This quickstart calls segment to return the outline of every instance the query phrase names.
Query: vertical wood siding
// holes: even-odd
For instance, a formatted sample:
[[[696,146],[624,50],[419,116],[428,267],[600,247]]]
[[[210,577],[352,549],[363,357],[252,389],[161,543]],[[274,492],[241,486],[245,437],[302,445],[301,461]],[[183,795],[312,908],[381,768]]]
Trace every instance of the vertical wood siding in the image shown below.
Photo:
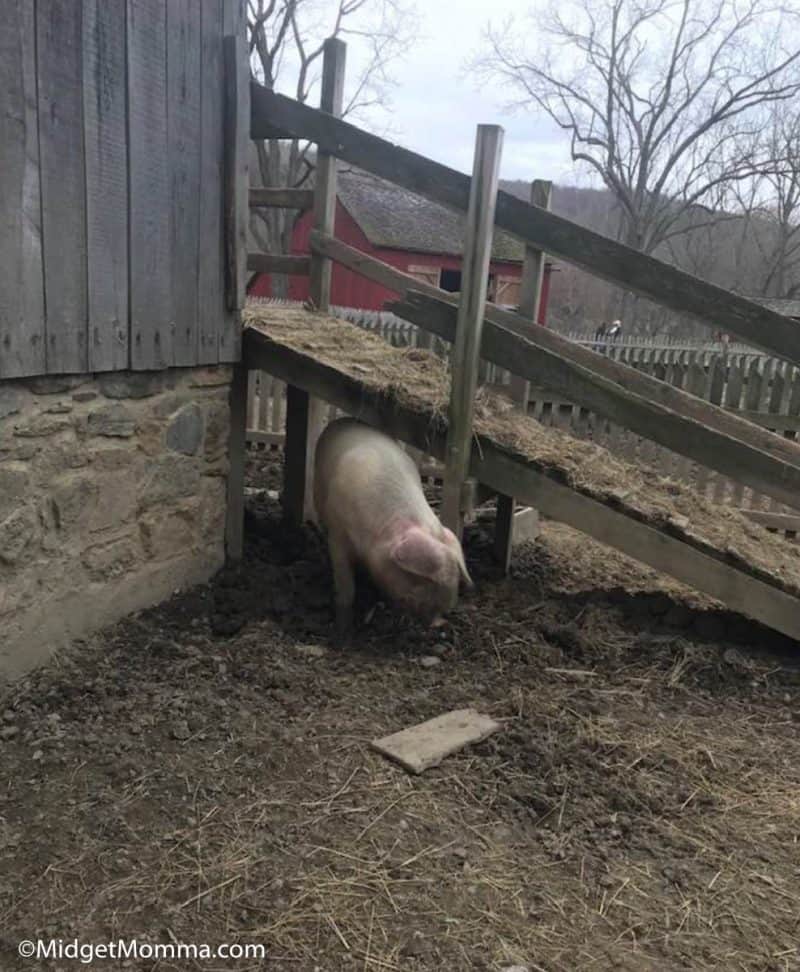
[[[245,27],[241,0],[0,0],[0,379],[37,375],[186,366],[239,360],[239,313],[228,309],[225,297],[223,35]]]

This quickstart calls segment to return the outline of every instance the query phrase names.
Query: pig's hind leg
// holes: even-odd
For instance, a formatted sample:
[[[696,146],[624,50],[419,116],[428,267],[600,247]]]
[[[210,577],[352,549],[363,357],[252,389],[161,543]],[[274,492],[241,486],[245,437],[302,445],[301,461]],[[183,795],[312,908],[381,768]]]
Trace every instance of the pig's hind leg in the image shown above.
[[[351,636],[353,628],[353,610],[355,595],[355,578],[352,560],[347,544],[341,539],[330,533],[329,538],[329,552],[333,573],[336,633],[337,639],[340,643],[347,643]]]

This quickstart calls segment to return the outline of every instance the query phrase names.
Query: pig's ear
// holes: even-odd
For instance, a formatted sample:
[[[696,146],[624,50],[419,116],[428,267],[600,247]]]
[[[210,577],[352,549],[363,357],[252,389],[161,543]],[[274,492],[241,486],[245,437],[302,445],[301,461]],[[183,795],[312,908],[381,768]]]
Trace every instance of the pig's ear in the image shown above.
[[[471,590],[474,588],[474,584],[468,572],[465,561],[462,547],[455,534],[447,528],[443,526],[443,542],[452,549],[456,556],[460,574],[467,588]]]
[[[412,529],[392,548],[391,557],[400,568],[410,573],[427,578],[433,578],[441,569],[443,562],[443,552],[439,543],[430,535],[422,530]]]

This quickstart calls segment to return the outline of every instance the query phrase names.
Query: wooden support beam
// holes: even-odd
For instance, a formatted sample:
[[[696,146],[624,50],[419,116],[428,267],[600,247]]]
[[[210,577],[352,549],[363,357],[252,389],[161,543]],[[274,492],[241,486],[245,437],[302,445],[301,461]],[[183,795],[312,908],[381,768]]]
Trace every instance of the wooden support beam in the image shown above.
[[[337,158],[321,145],[317,154],[313,202],[314,220],[314,230],[334,236],[334,221],[335,217]],[[340,116],[343,108],[343,97],[346,57],[346,44],[338,38],[327,38],[324,45],[320,110],[334,117]],[[318,253],[312,254],[310,281],[310,298],[323,313],[329,310],[332,266],[330,258]]]
[[[550,254],[670,308],[693,316],[709,326],[722,328],[752,346],[800,365],[800,330],[796,322],[765,307],[539,207],[528,204],[501,190],[497,199],[495,225]],[[279,132],[286,137],[299,137],[316,142],[319,148],[433,201],[464,212],[468,208],[470,184],[469,176],[366,132],[353,125],[290,99],[254,83],[252,90],[251,136],[260,139]]]
[[[487,304],[482,353],[487,359],[525,377],[570,402],[580,404],[641,435],[792,506],[798,504],[798,470],[800,466],[800,444],[768,431],[635,369],[569,341],[546,328],[528,329],[518,316]],[[451,343],[455,335],[454,297],[340,242],[311,233],[311,249],[321,248],[336,261],[396,292],[413,291],[432,297],[435,303],[414,299],[394,308],[400,315]]]
[[[462,284],[457,315],[457,325],[451,367],[451,381],[447,446],[442,501],[442,522],[460,538],[462,531],[462,489],[469,469],[475,396],[477,387],[482,332],[493,237],[494,213],[502,148],[503,132],[499,126],[479,125],[476,139],[471,189],[462,262]]]
[[[509,454],[483,436],[472,448],[470,472],[476,479],[503,494],[515,496],[546,515],[567,524],[680,581],[793,638],[800,640],[800,602],[797,598],[725,561],[725,551],[703,548],[695,537],[678,538],[555,481],[544,471]],[[415,411],[371,390],[352,377],[305,354],[270,340],[268,335],[249,327],[244,334],[245,359],[249,367],[264,370],[333,404],[344,411],[440,459],[445,455],[445,437],[435,430],[428,411]]]
[[[325,411],[323,402],[296,389],[291,389],[295,410],[295,421],[290,428],[287,410],[286,446],[284,472],[284,511],[294,522],[302,522],[314,516],[313,492],[314,458],[317,442],[324,426]],[[317,155],[313,199],[314,229],[333,236],[335,219],[337,158],[320,146]],[[346,57],[346,44],[338,38],[330,37],[324,41],[321,88],[320,109],[332,117],[338,117],[342,113]],[[332,273],[332,262],[326,256],[316,253],[311,256],[309,266],[309,297],[321,312],[329,311]]]
[[[515,540],[515,531],[526,540],[534,538],[538,529],[538,513],[531,508],[519,509],[512,497],[503,497],[498,501],[494,540],[494,556],[505,572],[509,570],[512,550]],[[521,281],[518,314],[529,321],[531,328],[538,327],[538,313],[540,304],[545,255],[542,250],[527,244],[525,250]],[[530,382],[521,376],[511,375],[511,396],[527,415],[530,394]],[[531,204],[550,209],[552,189],[552,183],[548,181],[534,180],[531,185]]]
[[[249,126],[249,67],[244,4],[240,1],[231,5],[234,33],[223,38],[224,73],[225,79],[224,117],[225,138],[224,142],[225,164],[224,185],[226,253],[226,301],[229,310],[235,311],[243,309],[246,299],[247,249],[249,214],[247,200],[249,177],[248,153],[250,149]]]
[[[273,254],[250,252],[247,256],[247,270],[259,273],[279,273],[302,276],[307,276],[310,272],[311,261],[310,257],[295,255]]]
[[[278,208],[293,209],[304,211],[312,208],[314,196],[313,190],[287,188],[281,187],[255,187],[249,189],[248,203],[250,208]]]

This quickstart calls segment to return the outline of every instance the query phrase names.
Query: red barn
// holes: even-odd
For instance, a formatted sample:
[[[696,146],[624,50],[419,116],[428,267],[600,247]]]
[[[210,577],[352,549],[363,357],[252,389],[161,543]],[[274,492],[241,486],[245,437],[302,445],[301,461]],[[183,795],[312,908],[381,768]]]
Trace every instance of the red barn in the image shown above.
[[[463,249],[464,217],[459,214],[369,174],[350,170],[339,173],[334,235],[344,242],[411,275],[450,292],[459,291],[461,286],[461,253]],[[497,231],[494,238],[488,298],[500,305],[517,307],[524,246],[504,231]],[[332,276],[331,303],[338,306],[380,310],[387,301],[396,299],[396,293],[334,262]],[[291,252],[296,255],[309,254],[309,236],[313,221],[312,213],[308,211],[301,215],[294,227]],[[304,300],[308,297],[308,277],[292,275],[289,279],[289,299]],[[545,267],[538,319],[540,324],[545,324],[551,267],[548,262]],[[271,296],[270,276],[265,274],[257,278],[249,290],[253,296]]]

